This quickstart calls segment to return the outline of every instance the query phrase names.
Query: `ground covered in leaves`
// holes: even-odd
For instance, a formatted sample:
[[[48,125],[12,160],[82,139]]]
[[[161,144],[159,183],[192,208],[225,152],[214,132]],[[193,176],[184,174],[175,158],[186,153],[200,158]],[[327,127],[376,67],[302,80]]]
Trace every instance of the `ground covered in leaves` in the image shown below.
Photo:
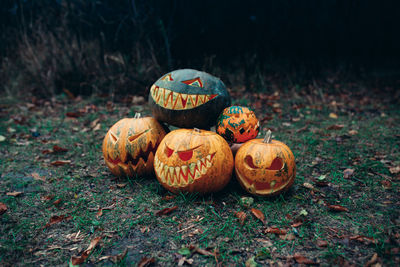
[[[252,106],[262,123],[262,134],[268,129],[273,130],[273,138],[285,142],[292,150],[296,158],[297,176],[293,187],[286,193],[274,198],[253,197],[242,190],[234,178],[222,192],[206,196],[188,194],[172,195],[160,186],[155,177],[141,177],[118,180],[111,175],[103,162],[101,150],[102,140],[109,127],[122,117],[133,117],[134,113],[150,114],[144,98],[135,96],[112,102],[109,97],[74,98],[67,94],[44,100],[34,98],[26,101],[1,98],[0,110],[0,265],[8,266],[76,264],[121,265],[218,265],[244,265],[248,266],[294,264],[392,266],[400,264],[400,215],[399,211],[400,153],[400,113],[398,97],[387,97],[357,88],[330,94],[324,93],[318,88],[295,88],[283,91],[273,90],[267,93],[247,93],[237,88],[231,92],[235,104]]]

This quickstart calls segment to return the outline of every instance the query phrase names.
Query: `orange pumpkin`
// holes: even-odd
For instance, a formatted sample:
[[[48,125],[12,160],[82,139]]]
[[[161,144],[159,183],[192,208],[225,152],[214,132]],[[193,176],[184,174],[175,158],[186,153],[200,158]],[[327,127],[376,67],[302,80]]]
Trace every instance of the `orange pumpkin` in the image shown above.
[[[288,146],[281,142],[276,140],[271,140],[271,131],[268,131],[264,139],[254,139],[247,142],[240,147],[236,154],[235,161],[235,170],[236,176],[242,187],[250,193],[255,195],[264,196],[269,196],[278,194],[287,189],[293,184],[296,173],[296,168],[294,155]]]
[[[155,154],[154,167],[158,181],[168,190],[172,192],[190,192],[207,193],[219,191],[229,182],[233,169],[234,162],[232,153],[228,144],[222,137],[215,133],[210,131],[195,129],[180,129],[168,133],[162,141]]]
[[[147,117],[141,118],[139,113],[136,113],[134,118],[126,118],[122,119],[116,123],[110,128],[103,141],[102,149],[105,162],[108,167],[113,174],[120,177],[125,176],[132,177],[136,175],[151,175],[154,171],[153,167],[154,155],[159,144],[166,134],[162,126],[152,117]]]
[[[224,109],[217,121],[217,133],[224,137],[228,142],[238,143],[242,143],[254,138],[257,137],[259,130],[259,122],[252,110],[246,107],[236,106],[231,106]]]

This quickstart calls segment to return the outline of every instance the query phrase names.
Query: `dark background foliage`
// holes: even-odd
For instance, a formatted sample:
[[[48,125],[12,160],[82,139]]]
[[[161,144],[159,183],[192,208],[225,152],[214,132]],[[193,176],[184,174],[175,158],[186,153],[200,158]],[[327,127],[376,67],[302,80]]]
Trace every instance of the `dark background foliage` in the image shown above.
[[[149,85],[163,73],[174,69],[188,67],[200,69],[222,76],[229,86],[233,83],[242,83],[249,88],[253,75],[264,76],[274,73],[291,73],[291,80],[300,83],[321,75],[327,71],[355,75],[369,75],[398,76],[400,53],[399,23],[400,19],[398,5],[393,1],[354,0],[298,1],[289,0],[273,1],[214,1],[210,0],[196,1],[175,0],[169,1],[145,0],[90,0],[86,1],[72,0],[3,0],[0,9],[0,56],[2,89],[11,94],[21,90],[44,95],[67,89],[77,94],[106,93],[132,93],[145,94]],[[227,77],[234,74],[235,78]]]

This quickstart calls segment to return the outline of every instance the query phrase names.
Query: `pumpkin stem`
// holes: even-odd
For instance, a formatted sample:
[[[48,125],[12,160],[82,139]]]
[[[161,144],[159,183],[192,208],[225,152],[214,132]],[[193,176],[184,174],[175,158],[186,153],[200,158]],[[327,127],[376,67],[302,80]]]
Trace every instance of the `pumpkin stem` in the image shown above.
[[[135,119],[140,118],[141,118],[141,113],[140,112],[136,112],[134,116]]]
[[[194,128],[194,131],[200,133],[202,131],[200,129],[196,128]]]
[[[268,130],[264,138],[263,143],[271,143],[271,137],[272,133],[271,130]]]

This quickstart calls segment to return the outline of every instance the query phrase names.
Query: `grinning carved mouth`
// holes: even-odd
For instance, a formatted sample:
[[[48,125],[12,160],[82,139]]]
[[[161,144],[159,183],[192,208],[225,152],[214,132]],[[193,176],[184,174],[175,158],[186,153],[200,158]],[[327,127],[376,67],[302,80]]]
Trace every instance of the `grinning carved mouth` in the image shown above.
[[[150,93],[154,101],[159,105],[165,108],[175,110],[183,110],[195,108],[203,104],[204,104],[218,96],[217,94],[189,94],[177,93],[170,90],[153,85],[150,90]]]
[[[153,145],[153,144],[154,143],[150,142],[149,143],[145,149],[146,150],[140,149],[140,150],[138,155],[137,155],[134,159],[130,153],[127,153],[127,157],[125,161],[123,161],[118,157],[117,156],[114,160],[109,156],[108,155],[107,161],[115,165],[121,165],[119,164],[125,165],[129,165],[129,163],[132,167],[136,168],[139,162],[146,163],[147,163],[148,159],[153,157],[156,151],[159,144],[159,142]]]
[[[156,173],[163,183],[166,183],[171,186],[178,187],[186,186],[186,185],[191,184],[196,180],[202,177],[209,169],[212,165],[212,160],[216,152],[211,154],[195,162],[185,165],[175,167],[171,167],[165,164],[158,159],[158,157],[155,157],[155,169]]]

